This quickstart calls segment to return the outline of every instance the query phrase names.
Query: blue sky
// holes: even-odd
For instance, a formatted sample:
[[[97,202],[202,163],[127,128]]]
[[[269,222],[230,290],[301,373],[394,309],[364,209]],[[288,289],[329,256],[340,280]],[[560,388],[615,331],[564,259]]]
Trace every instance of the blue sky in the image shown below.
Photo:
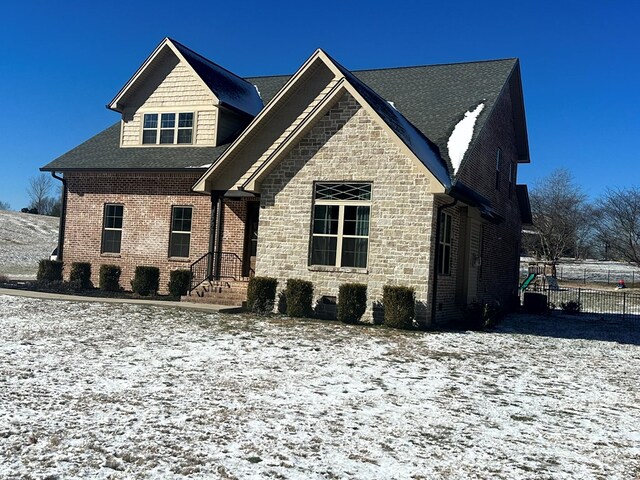
[[[571,1],[543,2],[470,1],[444,2],[412,1],[380,2],[333,1],[191,2],[57,2],[24,0],[3,5],[3,27],[0,31],[0,90],[3,94],[4,114],[0,116],[1,163],[0,198],[16,209],[27,205],[26,185],[42,166],[118,120],[118,115],[104,107],[166,35],[242,76],[292,73],[319,46],[349,69],[361,69],[519,57],[521,61],[532,164],[520,167],[519,182],[532,183],[559,167],[567,168],[591,197],[597,197],[608,187],[639,186],[640,93],[640,43],[638,32],[640,9],[638,2]]]

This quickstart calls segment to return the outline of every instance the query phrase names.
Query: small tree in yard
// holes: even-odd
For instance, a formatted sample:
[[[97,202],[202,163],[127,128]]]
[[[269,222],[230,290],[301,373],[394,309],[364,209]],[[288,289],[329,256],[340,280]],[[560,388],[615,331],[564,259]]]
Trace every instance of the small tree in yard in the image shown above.
[[[586,196],[579,186],[575,184],[569,172],[563,169],[557,169],[547,177],[539,181],[530,192],[530,200],[534,226],[536,234],[528,237],[529,244],[528,249],[532,250],[537,257],[550,261],[556,261],[562,256],[573,253],[575,255],[584,248],[584,243],[593,230],[592,216],[586,203]]]
[[[631,263],[640,266],[640,189],[636,188],[625,189],[608,190],[598,202],[599,210],[599,218],[597,229],[600,241],[608,246],[608,253],[613,258]]]

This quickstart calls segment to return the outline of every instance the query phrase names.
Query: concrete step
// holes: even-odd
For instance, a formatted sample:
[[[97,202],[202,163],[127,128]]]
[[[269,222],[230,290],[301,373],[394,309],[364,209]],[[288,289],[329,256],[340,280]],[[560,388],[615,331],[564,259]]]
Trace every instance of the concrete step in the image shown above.
[[[180,300],[190,302],[234,306],[241,306],[246,300],[248,281],[227,281],[221,280],[219,281],[210,281],[202,284],[192,291],[190,295],[183,296]]]

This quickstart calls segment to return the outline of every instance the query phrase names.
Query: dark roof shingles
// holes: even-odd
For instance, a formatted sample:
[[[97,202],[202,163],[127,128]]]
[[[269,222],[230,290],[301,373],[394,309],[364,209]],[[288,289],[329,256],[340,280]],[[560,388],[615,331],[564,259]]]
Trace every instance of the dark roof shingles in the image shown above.
[[[473,140],[481,129],[516,63],[516,59],[497,60],[452,64],[355,71],[350,72],[383,99],[392,102],[397,110],[431,141],[437,145],[444,160],[450,163],[446,145],[451,132],[467,110],[481,102],[486,104],[476,123]],[[47,170],[80,169],[148,169],[179,169],[212,163],[227,147],[178,147],[174,148],[136,147],[119,148],[119,122],[43,167]],[[264,103],[268,103],[285,84],[291,76],[247,77],[247,81],[257,86]]]

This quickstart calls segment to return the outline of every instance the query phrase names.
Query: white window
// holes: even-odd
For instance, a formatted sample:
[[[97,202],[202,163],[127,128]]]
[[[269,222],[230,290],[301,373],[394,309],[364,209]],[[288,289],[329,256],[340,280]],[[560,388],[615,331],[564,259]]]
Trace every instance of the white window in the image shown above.
[[[169,257],[185,258],[189,257],[190,247],[190,242],[192,223],[192,212],[193,208],[189,206],[173,206],[172,211]]]
[[[105,204],[103,220],[102,253],[120,253],[121,249],[121,245],[123,221],[123,205],[117,204]]]
[[[441,212],[440,223],[440,235],[438,247],[438,273],[444,275],[449,275],[451,272],[451,256],[452,234],[452,216],[445,212]]]
[[[143,129],[142,144],[192,144],[193,136],[193,121],[194,115],[191,111],[184,113],[146,113],[143,117]]]
[[[312,237],[310,251],[310,264],[343,267],[367,268],[371,189],[371,183],[316,183],[314,190],[314,206],[312,224]]]

